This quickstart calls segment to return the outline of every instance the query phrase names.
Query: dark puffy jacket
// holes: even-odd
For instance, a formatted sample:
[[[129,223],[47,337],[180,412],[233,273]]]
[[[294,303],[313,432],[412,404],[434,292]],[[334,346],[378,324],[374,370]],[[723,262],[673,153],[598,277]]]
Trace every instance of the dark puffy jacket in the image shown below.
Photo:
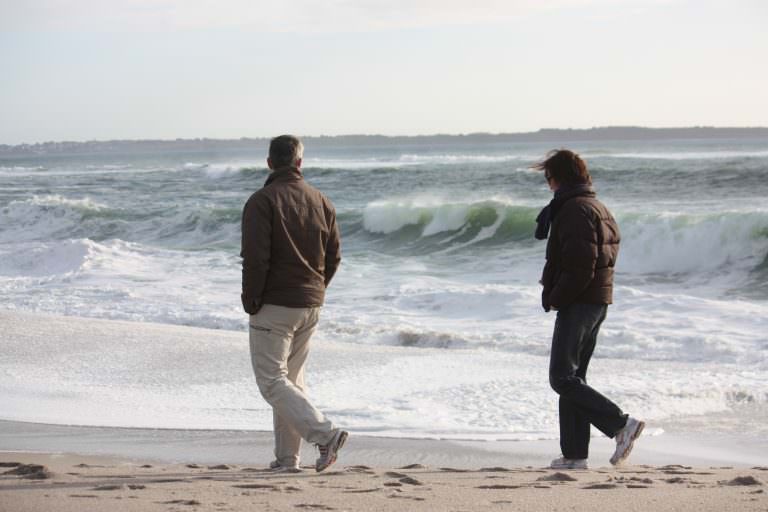
[[[322,193],[305,182],[299,169],[289,167],[272,171],[263,188],[253,194],[245,204],[242,217],[242,304],[247,313],[254,314],[263,303],[291,307],[305,307],[322,306],[326,290],[340,262],[340,237],[333,205]]]
[[[606,206],[596,199],[594,191],[581,191],[568,199],[560,206],[553,221],[546,251],[546,264],[544,268],[541,282],[544,287],[542,294],[542,304],[547,311],[551,307],[558,309],[574,303],[611,304],[612,300],[614,267],[618,256],[620,240],[620,233],[617,223]]]

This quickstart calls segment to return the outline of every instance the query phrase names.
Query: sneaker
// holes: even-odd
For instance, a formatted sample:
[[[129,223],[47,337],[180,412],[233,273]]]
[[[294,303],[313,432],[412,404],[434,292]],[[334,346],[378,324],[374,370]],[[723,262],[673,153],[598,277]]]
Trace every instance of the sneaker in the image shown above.
[[[343,446],[348,436],[348,432],[344,431],[340,429],[336,429],[330,442],[325,445],[317,445],[321,456],[317,459],[315,468],[318,473],[326,469],[336,461],[338,452]]]
[[[299,466],[283,466],[278,460],[272,460],[269,465],[269,469],[270,473],[298,473],[302,472]]]
[[[617,465],[621,463],[628,457],[632,450],[634,441],[640,436],[645,426],[645,422],[629,417],[625,426],[615,437],[616,443],[616,448],[614,453],[610,460],[611,465]]]
[[[572,459],[561,457],[552,461],[549,467],[551,469],[565,470],[588,469],[587,459]]]

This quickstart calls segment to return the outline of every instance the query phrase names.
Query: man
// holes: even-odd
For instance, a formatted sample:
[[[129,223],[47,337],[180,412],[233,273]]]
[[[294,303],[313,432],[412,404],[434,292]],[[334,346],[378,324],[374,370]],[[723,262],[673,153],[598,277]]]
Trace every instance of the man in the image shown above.
[[[621,409],[586,383],[587,368],[594,350],[598,333],[612,299],[614,266],[618,255],[620,236],[617,224],[610,212],[596,197],[585,162],[576,154],[568,150],[552,151],[544,161],[533,166],[542,171],[555,197],[537,218],[536,239],[546,239],[551,226],[546,252],[546,263],[541,281],[543,286],[542,304],[545,311],[556,310],[557,314],[552,343],[549,374],[550,384],[559,395],[559,413],[561,457],[551,462],[552,469],[587,469],[591,424],[616,441],[616,448],[610,462],[616,466],[628,457],[635,441],[644,429],[644,423],[623,413]]]
[[[324,301],[325,291],[340,263],[340,238],[333,205],[323,194],[305,182],[301,170],[304,145],[295,136],[283,135],[271,140],[267,162],[271,173],[263,188],[253,194],[245,204],[242,217],[242,305],[249,316],[249,338],[252,363],[260,393],[273,409],[276,460],[269,465],[272,470],[291,472],[299,471],[299,455],[302,438],[317,445],[320,453],[315,468],[318,473],[333,464],[349,433],[334,427],[310,402],[305,394],[304,369],[309,351],[309,341],[317,326],[320,309]]]

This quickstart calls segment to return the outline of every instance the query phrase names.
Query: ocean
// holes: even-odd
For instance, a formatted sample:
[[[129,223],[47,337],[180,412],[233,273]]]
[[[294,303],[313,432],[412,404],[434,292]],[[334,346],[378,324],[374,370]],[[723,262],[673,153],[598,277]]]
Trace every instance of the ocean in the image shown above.
[[[535,216],[551,197],[542,175],[529,167],[559,143],[431,143],[427,139],[409,144],[306,147],[305,178],[335,202],[342,235],[342,265],[329,289],[307,374],[310,396],[338,423],[360,434],[463,439],[552,439],[557,437],[556,397],[547,384],[548,355],[554,316],[541,310],[539,280],[546,242],[534,240]],[[256,390],[248,361],[247,319],[240,306],[240,216],[244,202],[266,179],[266,146],[247,150],[95,155],[52,155],[0,160],[0,300],[4,310],[205,328],[227,333],[226,342],[212,342],[201,329],[193,338],[176,335],[170,344],[136,335],[102,348],[77,337],[55,345],[0,334],[0,419],[61,424],[164,428],[271,430],[271,412]],[[569,144],[587,160],[598,196],[614,213],[622,233],[613,304],[603,325],[589,381],[629,412],[659,426],[728,414],[746,418],[765,417],[768,383],[768,140],[721,140],[600,141]]]

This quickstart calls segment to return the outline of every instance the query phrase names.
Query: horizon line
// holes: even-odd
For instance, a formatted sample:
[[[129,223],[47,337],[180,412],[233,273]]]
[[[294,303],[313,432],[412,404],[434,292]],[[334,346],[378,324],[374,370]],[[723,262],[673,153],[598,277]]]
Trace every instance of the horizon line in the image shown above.
[[[297,135],[301,139],[327,139],[361,137],[390,139],[403,138],[415,139],[444,137],[453,138],[480,136],[500,137],[507,136],[523,136],[554,132],[580,132],[620,130],[657,131],[690,130],[768,130],[768,126],[731,126],[699,125],[664,127],[633,125],[606,125],[587,128],[574,128],[570,127],[562,128],[545,127],[532,131],[506,132],[492,132],[480,131],[457,133],[407,134],[388,135],[377,133],[350,133],[331,135],[324,134],[316,135]],[[50,140],[12,144],[0,143],[0,147],[7,148],[12,148],[53,144],[75,144],[133,142],[153,142],[166,143],[204,141],[217,142],[256,140],[270,140],[275,136],[241,136],[239,137],[186,137],[164,138],[114,138],[110,139]]]

